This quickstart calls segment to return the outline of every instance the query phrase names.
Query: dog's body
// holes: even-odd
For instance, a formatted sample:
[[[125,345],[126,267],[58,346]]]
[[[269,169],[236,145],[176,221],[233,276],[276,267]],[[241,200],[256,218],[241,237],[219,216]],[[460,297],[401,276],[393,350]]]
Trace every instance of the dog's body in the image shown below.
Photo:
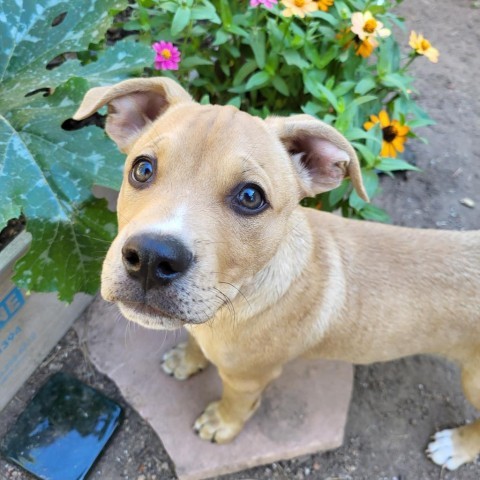
[[[129,156],[119,202],[119,233],[108,253],[102,276],[102,295],[108,300],[117,302],[126,317],[151,328],[175,328],[184,325],[190,334],[188,343],[174,348],[166,357],[162,368],[182,380],[212,363],[217,367],[225,388],[221,400],[210,405],[194,426],[202,438],[223,442],[231,440],[258,407],[263,389],[280,374],[283,364],[300,356],[320,357],[365,364],[420,353],[440,354],[461,363],[463,388],[468,399],[480,410],[480,232],[442,232],[410,229],[349,220],[297,206],[300,197],[334,188],[347,173],[360,196],[366,198],[356,157],[348,142],[331,128],[307,116],[261,120],[229,107],[195,105],[183,90],[170,80],[142,79],[90,91],[76,117],[86,117],[105,104],[110,104],[106,131]],[[452,469],[475,458],[480,451],[480,420],[462,428],[440,432],[428,448],[434,462]]]

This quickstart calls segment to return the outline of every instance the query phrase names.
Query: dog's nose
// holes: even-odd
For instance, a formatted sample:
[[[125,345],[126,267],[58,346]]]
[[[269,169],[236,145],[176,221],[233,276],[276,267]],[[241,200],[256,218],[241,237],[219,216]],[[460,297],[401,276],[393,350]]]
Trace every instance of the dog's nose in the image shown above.
[[[141,281],[146,290],[157,285],[167,285],[186,272],[193,260],[193,254],[177,239],[170,236],[150,236],[145,234],[131,237],[126,241],[122,249],[123,263],[129,275]]]

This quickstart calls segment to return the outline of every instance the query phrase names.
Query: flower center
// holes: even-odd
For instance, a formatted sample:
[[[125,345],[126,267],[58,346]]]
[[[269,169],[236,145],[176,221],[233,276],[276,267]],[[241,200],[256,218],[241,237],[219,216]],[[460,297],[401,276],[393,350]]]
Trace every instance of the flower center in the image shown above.
[[[373,18],[371,18],[366,21],[363,28],[364,31],[371,34],[372,33],[374,32],[376,27],[377,27],[377,23],[375,19]]]
[[[398,133],[398,131],[396,127],[392,125],[383,128],[382,131],[383,138],[386,142],[390,143],[397,137]]]
[[[303,7],[305,3],[305,0],[295,0],[294,2],[296,7]]]
[[[428,40],[424,39],[421,41],[420,48],[424,51],[429,49],[431,46],[430,42]]]
[[[167,60],[169,60],[170,59],[172,55],[170,51],[171,50],[165,49],[164,48],[161,52],[162,57]]]

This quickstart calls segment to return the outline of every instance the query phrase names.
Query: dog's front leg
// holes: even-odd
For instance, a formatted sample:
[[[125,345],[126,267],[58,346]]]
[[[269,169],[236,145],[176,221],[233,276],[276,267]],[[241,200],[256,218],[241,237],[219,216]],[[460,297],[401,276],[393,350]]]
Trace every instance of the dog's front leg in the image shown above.
[[[223,382],[223,391],[221,399],[210,404],[194,424],[194,429],[202,439],[217,443],[225,443],[231,441],[242,429],[246,421],[253,415],[260,405],[261,395],[268,384],[280,375],[282,368],[278,367],[265,371],[260,376],[257,372],[246,374],[238,374],[226,373],[219,369],[219,373]]]

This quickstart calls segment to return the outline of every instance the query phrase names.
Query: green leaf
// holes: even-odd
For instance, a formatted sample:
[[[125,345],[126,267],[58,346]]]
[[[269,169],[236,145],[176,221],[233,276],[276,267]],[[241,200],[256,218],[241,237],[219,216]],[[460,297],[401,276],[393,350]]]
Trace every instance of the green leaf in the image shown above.
[[[230,7],[229,2],[224,1],[220,0],[219,5],[220,3],[220,16],[223,24],[226,30],[231,31],[229,30],[233,23],[233,16]]]
[[[322,84],[318,84],[317,87],[322,93],[331,105],[338,111],[339,109],[337,98],[334,93],[325,86]]]
[[[96,86],[107,85],[114,83],[134,75],[141,75],[146,67],[152,65],[154,61],[154,50],[149,46],[128,39],[117,42],[115,45],[101,53],[97,61],[91,63],[82,67],[78,61],[68,61],[55,69],[59,81],[64,81],[69,78],[77,76],[81,76],[87,80],[89,88]]]
[[[367,192],[370,198],[373,198],[378,188],[379,180],[377,174],[372,170],[362,169],[362,176],[364,185]],[[362,199],[358,195],[354,189],[350,194],[349,201],[350,206],[356,210],[361,210],[367,203]]]
[[[65,52],[88,50],[89,43],[97,43],[103,38],[106,31],[111,25],[112,19],[108,14],[109,9],[125,9],[128,5],[128,0],[82,0],[82,2],[72,2],[68,0],[40,0],[33,2],[25,0],[1,0],[0,5],[0,37],[1,41],[0,56],[0,111],[29,103],[31,99],[24,95],[41,88],[49,88],[65,80],[64,74],[57,68],[47,71],[46,66],[52,59]],[[63,12],[67,12],[62,22],[55,26],[51,26],[53,21]]]
[[[324,107],[314,102],[310,101],[308,101],[305,105],[301,107],[302,111],[307,114],[309,114],[313,116],[315,116],[325,109],[324,108]]]
[[[362,95],[364,95],[369,91],[376,87],[376,82],[374,78],[374,77],[366,77],[359,81],[355,88],[355,93]]]
[[[329,192],[328,193],[328,199],[331,206],[334,207],[342,200],[348,189],[350,185],[350,181],[348,179],[344,179],[346,180],[343,180],[339,187]]]
[[[191,11],[191,20],[207,20],[211,22],[216,24],[220,24],[221,20],[217,14],[216,10],[213,4],[205,0],[203,1],[204,5],[194,6]]]
[[[393,73],[385,75],[382,79],[382,84],[389,87],[395,87],[401,90],[404,95],[408,96],[408,90],[410,86],[411,81],[411,77],[406,76],[399,73]]]
[[[321,56],[318,62],[316,62],[316,67],[322,69],[328,66],[332,60],[335,59],[338,54],[338,47],[339,46],[335,45],[330,48],[322,55]]]
[[[375,221],[385,223],[391,223],[391,218],[386,211],[379,207],[372,204],[366,204],[358,213],[363,219]]]
[[[250,40],[249,42],[253,52],[257,64],[260,69],[264,69],[265,65],[266,54],[265,49],[265,43],[266,37],[264,31],[259,29],[254,29],[251,33]]]
[[[408,126],[412,129],[419,128],[425,126],[435,125],[436,122],[433,119],[429,118],[420,118],[408,121]]]
[[[285,50],[282,55],[283,55],[287,64],[296,66],[301,69],[305,69],[309,67],[309,63],[303,58],[297,50],[293,50],[291,49],[289,50]]]
[[[258,72],[252,75],[247,82],[245,88],[247,91],[251,91],[262,87],[269,83],[270,79],[270,77],[268,73],[261,71],[263,72]]]
[[[172,21],[171,28],[171,35],[176,36],[183,31],[188,24],[190,20],[191,15],[191,11],[188,7],[180,6],[175,13]]]
[[[239,68],[236,74],[233,79],[233,83],[232,81],[233,86],[239,86],[245,79],[248,76],[255,71],[257,67],[256,63],[253,59],[249,59]]]
[[[27,228],[33,236],[31,249],[17,266],[16,282],[27,290],[58,291],[61,299],[70,301],[78,290],[93,294],[98,289],[100,269],[106,246],[115,234],[115,215],[107,209],[106,202],[94,198],[90,192],[94,183],[118,189],[122,176],[123,157],[101,129],[93,126],[71,131],[64,130],[61,125],[73,115],[87,89],[93,86],[116,82],[134,73],[141,73],[144,67],[152,63],[154,55],[151,47],[130,41],[118,42],[114,47],[99,55],[98,61],[82,66],[78,60],[68,60],[59,67],[49,70],[45,67],[51,59],[66,51],[86,50],[90,42],[99,42],[112,21],[106,13],[112,8],[125,8],[128,2],[116,0],[86,0],[79,2],[39,0],[35,2],[4,0],[0,5],[0,30],[3,46],[0,56],[0,190],[2,194],[0,205],[0,227],[11,218],[22,213],[27,217]],[[28,96],[24,95],[43,87],[54,94],[44,96],[44,91]],[[56,26],[52,26],[52,21],[65,11],[67,16]]]
[[[338,84],[337,84],[333,91],[334,95],[338,98],[343,97],[350,91],[353,89],[356,83],[353,81],[344,81]]]
[[[385,157],[381,159],[381,160],[376,166],[377,169],[385,172],[405,170],[422,171],[415,166],[410,164],[402,159]]]
[[[339,23],[339,20],[334,16],[329,13],[321,11],[322,10],[318,10],[316,11],[311,13],[310,16],[314,18],[320,18],[326,21],[332,25],[333,27],[337,27]]]
[[[277,75],[272,79],[272,84],[276,90],[282,94],[282,95],[287,96],[289,95],[289,89],[287,84],[283,79],[283,78]]]
[[[100,269],[108,245],[116,234],[116,215],[108,210],[106,201],[90,197],[87,201],[81,204],[63,204],[63,210],[69,217],[69,221],[35,218],[28,220],[28,229],[33,235],[31,247],[27,254],[17,263],[14,281],[21,287],[27,290],[46,291],[58,291],[60,300],[71,301],[77,292],[81,291],[95,295],[100,285]]]
[[[241,106],[242,99],[241,96],[233,96],[227,103],[227,105],[232,105],[238,108],[242,107]]]
[[[361,104],[367,103],[371,101],[379,99],[378,98],[378,97],[374,95],[363,95],[365,96],[361,96],[354,99],[355,104],[358,106],[363,105]]]
[[[217,46],[222,45],[227,42],[230,38],[230,34],[220,29],[219,31],[218,29],[215,35],[215,39],[213,43],[213,46]]]
[[[361,143],[357,142],[351,142],[354,147],[362,156],[368,166],[372,166],[376,163],[377,157],[368,147]]]
[[[194,55],[195,56],[192,56],[188,57],[181,61],[180,66],[185,69],[190,69],[198,66],[207,65],[212,65],[213,62],[211,60]]]

